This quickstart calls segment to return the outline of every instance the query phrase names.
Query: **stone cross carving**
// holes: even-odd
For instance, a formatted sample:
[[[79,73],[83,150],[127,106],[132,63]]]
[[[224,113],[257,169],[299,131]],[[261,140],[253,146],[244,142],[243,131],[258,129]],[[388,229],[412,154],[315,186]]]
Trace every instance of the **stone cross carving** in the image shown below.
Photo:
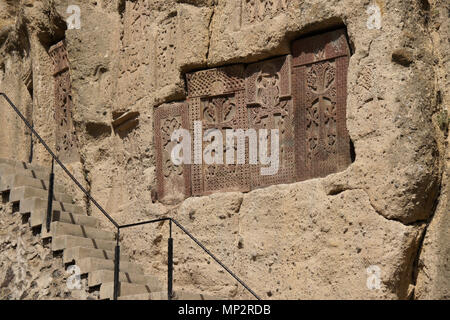
[[[343,170],[351,163],[349,138],[346,126],[347,71],[350,51],[346,39],[344,30],[339,30],[295,41],[293,45],[293,71],[295,120],[297,181],[318,177],[322,177]]]
[[[72,118],[72,113],[73,103],[71,89],[71,82],[67,52],[64,41],[60,41],[49,49],[49,54],[53,61],[54,67],[54,71],[53,75],[55,80],[55,96],[54,101],[55,105],[56,139],[56,149],[60,158],[66,160],[76,160],[78,156],[77,141]]]
[[[285,12],[290,4],[290,0],[242,0],[242,24],[244,25],[258,23],[264,21],[264,19],[274,17],[283,12]]]
[[[294,41],[291,55],[281,57],[247,65],[242,64],[200,71],[187,74],[188,99],[185,103],[159,106],[156,110],[155,120],[157,160],[158,191],[160,200],[171,202],[180,200],[191,195],[207,195],[215,192],[234,191],[246,192],[254,189],[276,184],[290,183],[323,176],[344,170],[351,162],[350,141],[346,127],[347,71],[350,53],[344,29]],[[280,156],[278,173],[271,175],[261,175],[260,170],[263,164],[249,164],[249,140],[245,141],[246,155],[245,164],[215,164],[195,163],[176,167],[170,160],[170,149],[172,145],[169,134],[176,128],[189,129],[192,137],[196,136],[194,121],[200,121],[203,132],[212,129],[221,130],[223,137],[224,153],[231,151],[226,149],[226,129],[278,129],[280,138]],[[192,153],[201,146],[192,144]],[[254,1],[250,4],[262,5],[263,1]],[[278,6],[282,7],[284,2],[280,1]],[[268,136],[269,148],[272,142]],[[202,143],[201,152],[206,147]]]
[[[251,166],[251,173],[252,189],[269,185],[294,182],[295,168],[293,130],[293,106],[291,96],[291,70],[290,66],[291,60],[290,56],[280,58],[269,60],[249,65],[246,71],[246,103],[248,107],[248,115],[250,128],[258,129],[278,129],[280,138],[280,167],[278,173],[274,175],[261,176],[260,172],[261,164]]]

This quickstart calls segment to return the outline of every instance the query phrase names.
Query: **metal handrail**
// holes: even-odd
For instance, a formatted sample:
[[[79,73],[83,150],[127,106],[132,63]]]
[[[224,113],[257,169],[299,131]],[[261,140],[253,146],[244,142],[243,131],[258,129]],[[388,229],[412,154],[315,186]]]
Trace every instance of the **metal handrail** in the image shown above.
[[[36,131],[33,126],[28,121],[5,93],[0,92],[0,95],[4,97],[7,102],[44,147],[52,158],[52,171],[50,176],[49,193],[49,208],[50,212],[47,212],[47,229],[51,220],[51,210],[53,195],[53,182],[54,176],[53,171],[55,161],[86,196],[115,227],[117,229],[115,253],[114,282],[114,300],[118,300],[119,288],[120,256],[120,230],[143,225],[166,221],[170,221],[170,235],[168,241],[168,300],[172,298],[173,257],[173,255],[172,222],[205,252],[212,258],[228,273],[244,287],[249,292],[257,299],[260,300],[262,299],[242,280],[214,255],[197,239],[176,220],[168,217],[147,221],[124,225],[119,225],[106,211],[90,194],[70,172]]]
[[[226,271],[236,280],[248,291],[253,295],[256,299],[261,300],[261,298],[243,281],[232,271],[225,265],[212,253],[197,239],[185,228],[176,220],[174,218],[170,218],[166,217],[167,218],[162,218],[148,221],[144,222],[140,222],[127,225],[120,226],[120,230],[121,229],[133,227],[156,223],[160,222],[167,221],[173,222],[176,226],[192,240],[205,252],[214,260]],[[169,244],[171,239],[172,229],[170,224],[170,231]],[[169,246],[170,249],[170,243]]]

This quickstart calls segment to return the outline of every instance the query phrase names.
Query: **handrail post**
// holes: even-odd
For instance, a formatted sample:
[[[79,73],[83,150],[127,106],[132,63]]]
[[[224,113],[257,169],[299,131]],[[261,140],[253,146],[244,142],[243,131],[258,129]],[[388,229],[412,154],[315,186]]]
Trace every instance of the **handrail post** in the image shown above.
[[[119,244],[120,238],[120,228],[118,228],[115,251],[114,264],[114,289],[113,298],[114,300],[118,300],[119,292],[119,282],[120,262],[120,248]]]
[[[34,145],[33,138],[33,134],[30,129],[30,151],[29,158],[28,160],[31,165],[33,159]],[[32,127],[34,127],[34,123],[31,123]]]
[[[169,226],[170,232],[169,230],[168,249],[168,300],[172,300],[173,294],[173,248],[172,227],[172,221],[170,218]]]
[[[50,227],[51,225],[53,208],[52,207],[53,203],[54,191],[54,160],[52,157],[52,167],[49,179],[48,198],[47,214],[46,219],[46,227],[48,233],[50,231]]]

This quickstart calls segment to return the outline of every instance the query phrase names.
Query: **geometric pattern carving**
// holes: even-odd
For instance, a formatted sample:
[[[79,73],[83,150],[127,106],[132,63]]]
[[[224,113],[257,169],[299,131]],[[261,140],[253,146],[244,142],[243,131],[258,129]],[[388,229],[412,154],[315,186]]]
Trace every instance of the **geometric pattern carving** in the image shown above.
[[[155,117],[155,134],[157,153],[158,196],[160,200],[176,202],[190,195],[200,196],[218,192],[235,191],[244,192],[271,185],[289,183],[323,176],[344,170],[351,163],[350,142],[346,124],[347,73],[350,51],[344,30],[337,30],[295,41],[292,45],[292,54],[247,65],[241,64],[193,72],[186,75],[188,95],[187,102],[157,107]],[[226,152],[233,152],[237,160],[237,141],[234,150],[227,150],[226,129],[253,129],[259,134],[261,129],[268,129],[268,153],[271,153],[270,129],[279,129],[279,169],[275,175],[263,175],[261,169],[269,165],[249,164],[249,139],[245,141],[245,164],[225,164]],[[192,155],[198,150],[204,151],[212,143],[202,141],[204,133],[210,128],[222,131],[224,164],[197,163],[176,167],[170,162],[170,135],[175,129],[181,127],[189,129],[193,142],[202,145],[192,145]],[[268,14],[272,15],[280,13],[289,1],[244,0],[244,14],[249,14],[248,9],[253,7],[250,17],[256,21]],[[194,121],[200,121],[202,132],[196,132]]]
[[[194,136],[194,121],[201,121],[203,133],[209,129],[217,129],[222,132],[223,140],[223,150],[224,160],[226,152],[234,152],[237,159],[236,150],[227,150],[226,135],[225,129],[244,129],[248,127],[248,120],[244,98],[245,86],[243,65],[232,66],[196,72],[187,75],[189,111],[192,136]],[[246,158],[246,165],[228,164],[205,164],[192,164],[192,195],[205,195],[220,191],[235,191],[246,192],[250,190],[250,175],[248,161]],[[209,143],[204,141],[202,152]]]
[[[268,150],[271,150],[270,129],[279,129],[279,169],[277,174],[273,175],[261,175],[261,164],[251,166],[251,173],[252,189],[277,184],[294,182],[295,174],[294,135],[293,122],[293,102],[291,98],[291,56],[285,56],[285,57],[269,60],[249,65],[246,71],[246,102],[248,109],[249,126],[258,131],[261,129],[268,129]]]
[[[56,148],[59,158],[66,160],[74,160],[78,157],[76,133],[75,133],[72,116],[73,103],[71,89],[71,82],[68,57],[66,48],[63,39],[49,49],[49,54],[53,60],[54,70],[53,74],[55,81],[55,105],[54,110],[56,126],[55,134],[56,138]]]
[[[214,96],[232,93],[243,90],[245,85],[244,76],[244,65],[235,65],[231,66],[200,71],[188,74],[187,75],[188,97],[191,98]]]
[[[286,0],[242,0],[242,24],[252,24],[261,22],[267,18],[272,18],[285,11],[289,8],[288,7],[292,1]]]
[[[174,104],[165,104],[158,107],[155,111],[154,119],[155,131],[156,159],[157,190],[158,198],[161,202],[171,204],[183,200],[190,195],[190,168],[187,164],[176,166],[171,159],[171,151],[177,143],[171,141],[171,136],[174,131],[181,128],[188,129],[188,116],[187,105],[184,103],[176,103]]]
[[[348,133],[346,127],[346,121],[347,71],[350,53],[344,30],[339,30],[299,40],[293,43],[293,75],[295,115],[296,156],[297,180],[304,180],[316,177],[322,177],[343,170],[351,163],[350,144]]]

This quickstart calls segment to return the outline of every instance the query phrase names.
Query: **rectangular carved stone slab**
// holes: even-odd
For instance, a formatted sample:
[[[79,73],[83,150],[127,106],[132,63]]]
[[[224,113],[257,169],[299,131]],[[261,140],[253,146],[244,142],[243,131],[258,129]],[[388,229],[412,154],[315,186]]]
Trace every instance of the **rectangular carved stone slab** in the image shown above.
[[[188,164],[177,166],[172,162],[170,154],[176,143],[171,142],[172,133],[177,129],[189,129],[187,103],[175,103],[173,104],[165,104],[160,106],[155,110],[154,123],[154,135],[156,150],[156,164],[157,186],[158,199],[164,203],[172,204],[181,201],[190,196],[190,187],[191,183],[190,174],[190,168]]]
[[[77,141],[72,118],[73,101],[71,91],[71,82],[68,57],[67,56],[67,51],[63,41],[61,41],[50,48],[49,53],[53,60],[54,68],[55,90],[55,111],[56,133],[56,148],[60,159],[77,161],[78,156]]]
[[[155,79],[157,88],[161,88],[172,84],[176,82],[178,76],[176,55],[177,49],[176,39],[177,35],[177,12],[175,11],[169,14],[166,18],[158,23],[158,30],[156,38],[156,65],[155,69],[157,75]]]
[[[233,65],[225,67],[205,70],[187,74],[188,98],[204,97],[222,95],[238,91],[243,90],[245,85],[244,78],[244,65]]]
[[[302,39],[294,42],[292,47],[293,55],[293,87],[295,118],[295,134],[297,181],[320,177],[343,170],[351,163],[350,144],[346,123],[347,72],[350,52],[344,30],[339,30]]]
[[[251,175],[252,189],[277,184],[289,183],[294,181],[295,175],[294,137],[293,118],[294,114],[291,96],[291,56],[286,56],[281,58],[273,59],[249,65],[246,71],[246,103],[248,107],[249,127],[254,129],[258,132],[261,129],[267,129],[270,137],[270,129],[279,129],[279,169],[277,173],[272,175],[261,175],[261,167],[268,167],[268,165],[251,165]],[[270,152],[270,138],[269,143],[268,152]]]
[[[235,191],[246,192],[250,190],[249,165],[225,164],[226,144],[226,129],[246,129],[248,125],[244,96],[244,68],[241,64],[232,66],[196,72],[187,75],[188,85],[189,119],[192,134],[194,138],[194,121],[201,121],[203,131],[210,129],[217,129],[222,132],[224,149],[224,164],[209,165],[204,163],[192,165],[192,195],[207,195],[216,192]],[[202,153],[209,142],[203,142]],[[195,146],[193,146],[193,155],[195,150]]]
[[[69,63],[67,53],[67,51],[64,44],[64,41],[61,41],[56,44],[50,47],[49,51],[49,55],[50,55],[53,61],[54,69],[54,75],[64,72],[69,70]]]

